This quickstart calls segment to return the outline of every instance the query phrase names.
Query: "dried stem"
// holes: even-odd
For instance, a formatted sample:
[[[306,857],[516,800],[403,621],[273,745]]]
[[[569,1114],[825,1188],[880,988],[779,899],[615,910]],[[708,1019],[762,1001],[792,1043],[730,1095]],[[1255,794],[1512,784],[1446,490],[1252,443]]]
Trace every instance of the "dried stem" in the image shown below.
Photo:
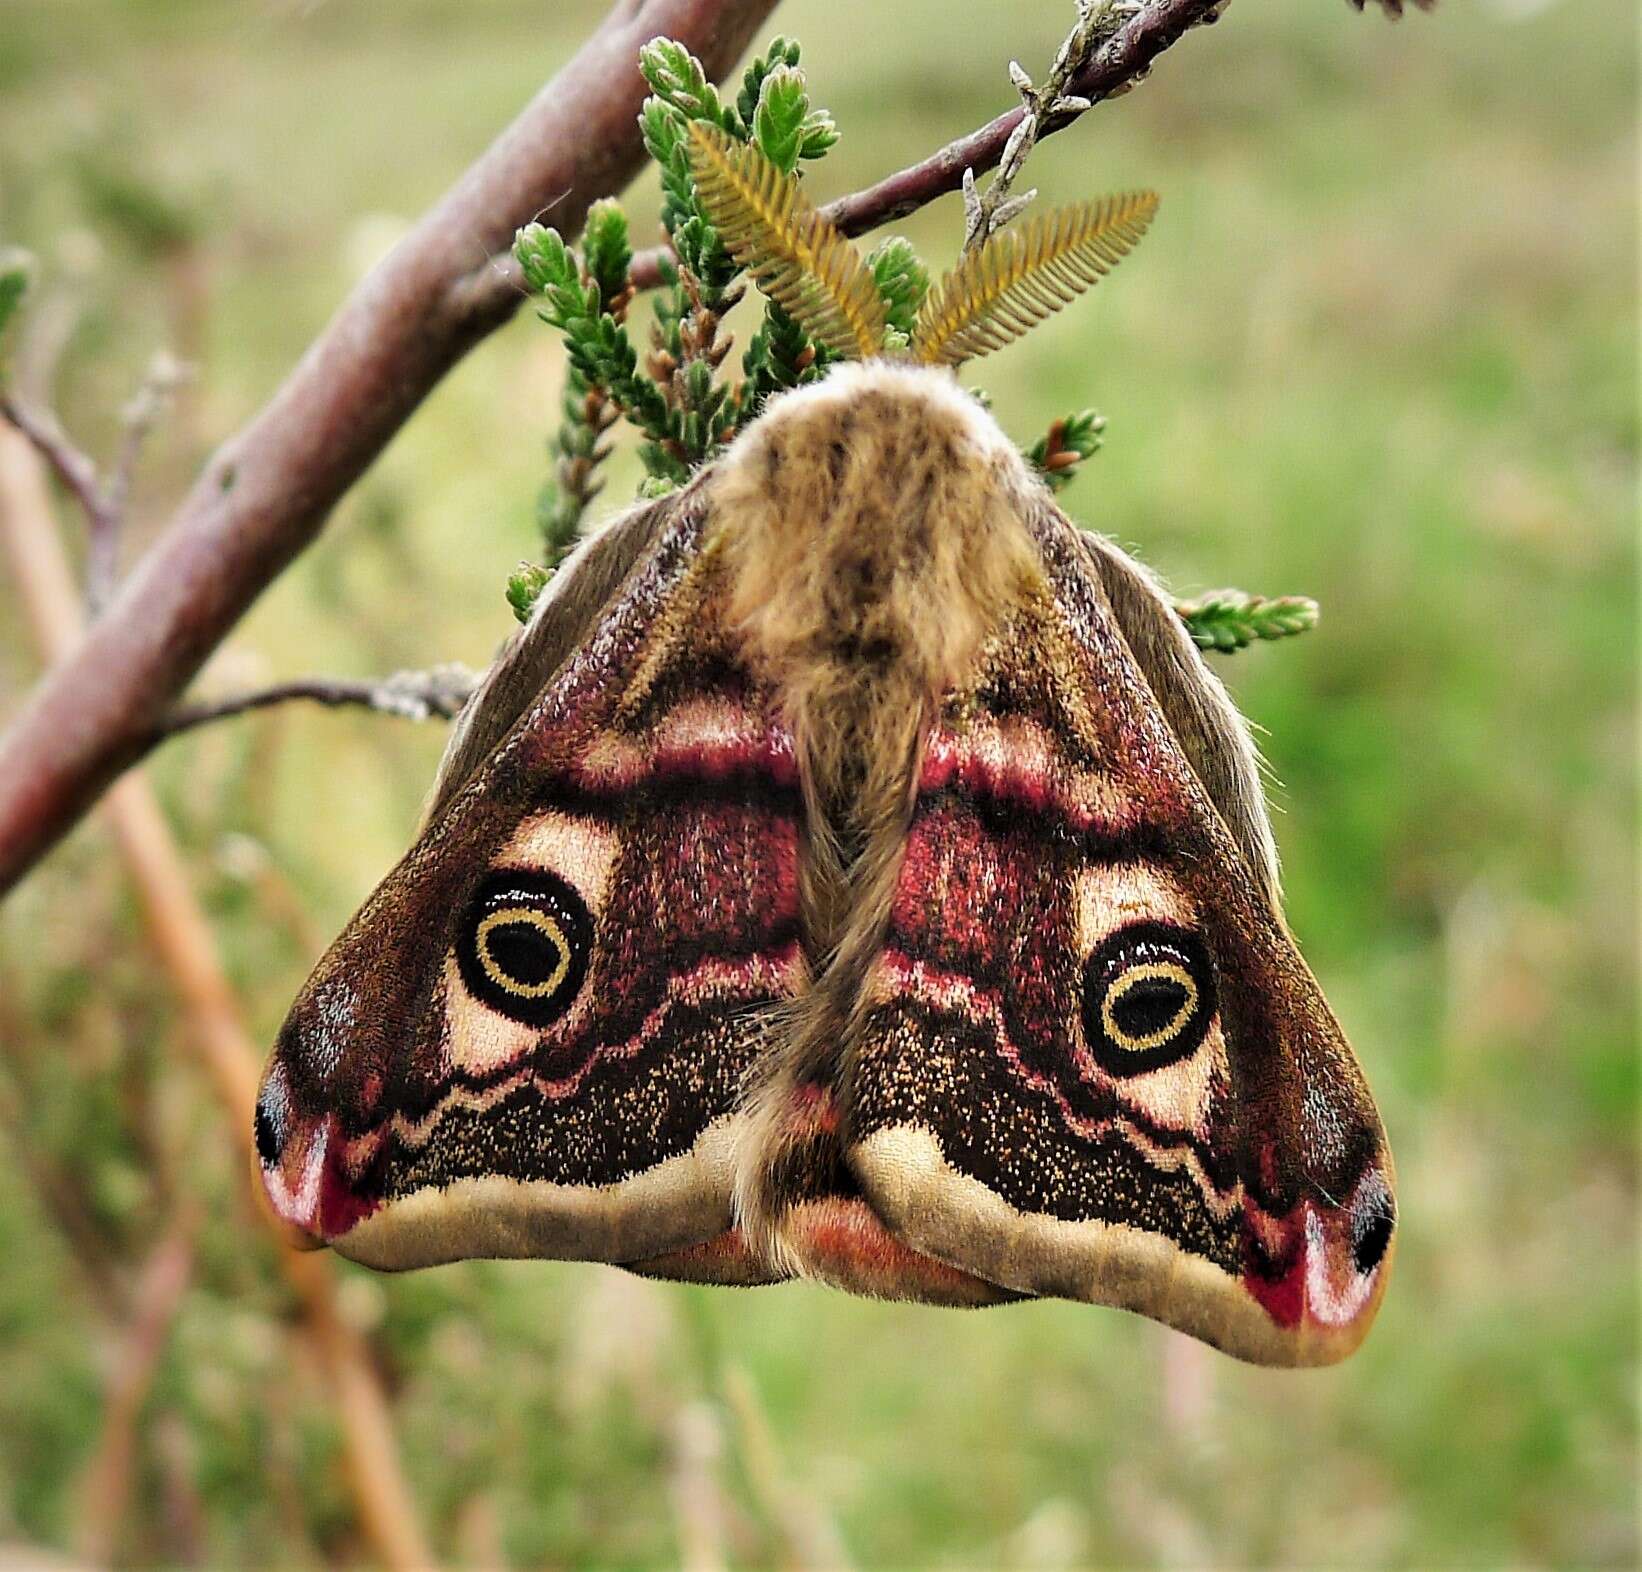
[[[639,46],[661,33],[681,40],[717,75],[732,66],[777,0],[619,0],[576,56],[347,300],[261,414],[216,453],[168,528],[118,590],[81,644],[61,655],[0,744],[0,891],[9,886],[79,819],[111,781],[164,734],[159,723],[187,683],[253,600],[318,533],[331,509],[453,364],[514,313],[524,296],[516,270],[496,263],[518,228],[550,206],[561,232],[576,232],[590,203],[623,187],[644,159],[636,116],[648,89],[637,67]]]
[[[34,405],[9,392],[0,392],[0,416],[27,440],[82,509],[93,539],[116,531],[118,520],[111,515],[94,460],[74,443],[51,410]]]
[[[155,426],[170,409],[178,389],[189,379],[190,369],[164,350],[154,356],[135,394],[122,412],[122,437],[116,461],[101,492],[103,506],[101,519],[87,518],[92,527],[86,563],[86,599],[93,616],[105,605],[118,576],[119,539],[126,521],[133,479],[145,443]]]
[[[183,1005],[188,1037],[211,1080],[248,1175],[254,1158],[252,1119],[260,1059],[218,954],[210,927],[190,884],[172,833],[146,780],[133,771],[104,797],[105,814],[141,901],[152,941]],[[306,1312],[306,1323],[335,1396],[354,1497],[363,1528],[384,1564],[407,1572],[433,1565],[398,1458],[387,1402],[364,1342],[337,1312],[334,1278],[323,1260],[281,1248],[278,1259]],[[24,438],[0,428],[0,542],[11,559],[25,609],[43,654],[60,657],[80,639],[83,614],[53,517],[42,463]]]
[[[193,1271],[194,1243],[200,1219],[198,1204],[187,1202],[150,1257],[134,1287],[132,1319],[117,1342],[110,1364],[105,1408],[98,1442],[80,1480],[77,1550],[94,1565],[106,1565],[113,1557],[134,1481],[139,1419]]]
[[[94,616],[107,599],[117,576],[120,538],[125,522],[132,482],[143,445],[189,372],[166,351],[155,355],[136,393],[122,412],[123,435],[115,465],[104,481],[94,460],[70,438],[55,413],[12,392],[0,391],[0,416],[30,442],[81,507],[87,527],[86,600]]]
[[[177,706],[159,721],[159,735],[169,737],[208,723],[294,700],[310,701],[329,707],[357,706],[415,721],[454,718],[478,686],[482,675],[453,662],[422,671],[400,671],[380,680],[315,677],[287,682],[218,699]]]

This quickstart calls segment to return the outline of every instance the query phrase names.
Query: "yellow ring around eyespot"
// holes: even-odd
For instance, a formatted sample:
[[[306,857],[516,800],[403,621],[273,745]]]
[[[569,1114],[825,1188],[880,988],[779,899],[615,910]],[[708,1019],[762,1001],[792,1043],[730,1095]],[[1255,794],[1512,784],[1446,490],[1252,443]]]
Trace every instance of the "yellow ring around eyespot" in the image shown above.
[[[1177,1035],[1196,1009],[1199,997],[1198,988],[1190,973],[1178,964],[1167,962],[1149,962],[1135,965],[1125,971],[1107,991],[1101,1005],[1102,1026],[1111,1040],[1124,1049],[1135,1052],[1145,1052],[1165,1045]],[[1139,1037],[1128,1034],[1118,1024],[1113,1013],[1114,1006],[1135,986],[1154,979],[1164,979],[1175,982],[1183,988],[1185,996],[1180,1007],[1168,1023],[1158,1031]]]
[[[542,998],[552,994],[561,986],[568,972],[571,960],[569,943],[560,925],[547,915],[532,907],[503,908],[486,915],[478,925],[474,941],[477,958],[489,979],[507,992],[523,998]],[[488,942],[489,933],[497,926],[519,923],[528,923],[544,933],[555,946],[559,956],[558,964],[548,978],[537,984],[522,984],[501,970],[491,954]]]

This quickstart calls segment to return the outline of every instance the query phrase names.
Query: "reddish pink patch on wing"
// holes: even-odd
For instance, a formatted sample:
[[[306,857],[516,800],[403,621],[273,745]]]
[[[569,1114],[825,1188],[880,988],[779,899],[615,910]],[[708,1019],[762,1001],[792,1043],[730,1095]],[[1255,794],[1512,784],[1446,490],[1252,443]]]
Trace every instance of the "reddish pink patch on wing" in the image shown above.
[[[381,1203],[376,1197],[362,1195],[348,1177],[342,1163],[342,1153],[334,1141],[327,1153],[320,1185],[317,1214],[318,1232],[328,1241],[340,1237],[378,1209]]]
[[[900,932],[936,940],[951,948],[989,954],[1000,939],[999,903],[1014,904],[1021,894],[1019,870],[999,853],[999,839],[967,808],[953,804],[932,809],[921,815],[908,840],[892,914],[893,927]]]
[[[1275,1225],[1258,1213],[1251,1201],[1245,1200],[1243,1286],[1280,1328],[1294,1329],[1306,1315],[1307,1247],[1303,1207],[1297,1207],[1287,1218]],[[1275,1232],[1277,1247],[1272,1249],[1269,1242]]]
[[[953,787],[978,795],[983,795],[1039,814],[1062,807],[1059,784],[1038,759],[1014,758],[1002,759],[979,755],[951,734],[939,731],[930,740],[919,785],[921,792],[930,793]]]
[[[1184,804],[1171,782],[1148,780],[1145,799],[1116,791],[1114,780],[1076,771],[1057,753],[1046,749],[980,749],[950,731],[938,730],[929,738],[919,782],[920,795],[927,796],[946,790],[957,790],[1031,817],[1054,817],[1072,832],[1119,836],[1138,829],[1146,819],[1171,819],[1184,811]],[[1090,801],[1091,792],[1098,792],[1104,801]]]
[[[781,789],[795,788],[798,778],[794,745],[788,732],[756,715],[737,711],[724,726],[711,731],[695,730],[676,737],[662,736],[641,745],[634,744],[614,758],[597,756],[580,764],[574,772],[579,786],[598,790],[623,789],[681,780],[718,784],[735,779],[761,780]]]

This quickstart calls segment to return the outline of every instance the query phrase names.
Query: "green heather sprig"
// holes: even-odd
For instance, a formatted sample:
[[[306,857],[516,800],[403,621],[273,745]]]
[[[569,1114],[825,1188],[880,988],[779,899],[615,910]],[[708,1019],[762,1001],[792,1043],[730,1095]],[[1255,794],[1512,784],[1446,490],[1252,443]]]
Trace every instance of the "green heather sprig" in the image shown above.
[[[1275,640],[1300,634],[1317,626],[1320,610],[1315,600],[1300,596],[1266,598],[1231,588],[1209,592],[1192,600],[1176,602],[1176,608],[1195,643],[1202,649],[1231,654],[1247,647],[1256,640]]]
[[[657,38],[640,50],[640,68],[652,92],[639,113],[643,142],[660,169],[663,223],[674,257],[656,301],[644,367],[625,323],[631,250],[626,220],[615,203],[598,203],[589,213],[579,259],[555,230],[535,223],[518,233],[514,250],[528,287],[541,298],[540,315],[563,336],[570,365],[560,427],[553,441],[555,471],[538,504],[545,560],[509,580],[509,599],[522,620],[547,577],[569,549],[599,482],[595,476],[610,448],[604,438],[613,408],[640,431],[647,492],[657,493],[681,483],[760,408],[767,396],[819,374],[825,361],[793,320],[771,306],[742,359],[743,382],[730,388],[718,376],[732,344],[721,319],[742,295],[740,271],[697,201],[687,151],[689,121],[704,120],[758,149],[788,172],[825,154],[839,139],[831,114],[811,105],[798,42],[779,36],[746,68],[735,104],[726,104],[691,51],[672,40]],[[885,277],[921,272],[907,247]]]
[[[746,69],[733,102],[727,102],[688,49],[674,40],[655,38],[640,51],[640,68],[651,91],[638,116],[644,145],[660,170],[662,222],[672,253],[657,292],[643,357],[629,332],[631,247],[627,219],[614,201],[597,202],[587,215],[579,256],[554,229],[532,223],[516,236],[515,255],[543,318],[561,334],[569,362],[558,427],[550,443],[554,468],[537,501],[542,560],[521,565],[508,581],[507,598],[521,622],[575,543],[589,506],[600,491],[618,417],[636,428],[644,472],[640,497],[659,497],[680,486],[757,415],[770,397],[821,377],[834,357],[789,314],[769,301],[740,358],[740,380],[728,381],[723,370],[733,344],[723,318],[742,296],[746,281],[697,198],[689,154],[691,121],[707,122],[738,142],[751,143],[784,174],[824,157],[840,138],[831,114],[812,105],[798,41],[777,35]],[[1194,641],[1202,648],[1231,653],[1259,639],[1283,638],[1316,625],[1317,606],[1302,597],[1265,598],[1227,590],[1176,605]],[[891,236],[865,259],[887,311],[886,350],[905,348],[930,285],[929,273],[908,240]],[[1055,492],[1063,489],[1101,445],[1106,421],[1090,409],[1059,418],[1023,455]],[[9,309],[10,274],[0,271],[0,328]],[[983,390],[970,389],[983,406],[990,406]]]
[[[1027,460],[1039,473],[1053,492],[1060,492],[1076,477],[1080,465],[1101,448],[1106,420],[1093,410],[1087,409],[1054,421],[1044,436],[1024,452]]]
[[[519,231],[513,250],[528,286],[543,299],[538,315],[562,333],[571,363],[590,387],[597,387],[615,401],[625,415],[655,440],[665,441],[673,436],[670,412],[659,389],[638,371],[637,357],[626,331],[613,312],[603,309],[600,286],[583,268],[556,230],[534,223]]]

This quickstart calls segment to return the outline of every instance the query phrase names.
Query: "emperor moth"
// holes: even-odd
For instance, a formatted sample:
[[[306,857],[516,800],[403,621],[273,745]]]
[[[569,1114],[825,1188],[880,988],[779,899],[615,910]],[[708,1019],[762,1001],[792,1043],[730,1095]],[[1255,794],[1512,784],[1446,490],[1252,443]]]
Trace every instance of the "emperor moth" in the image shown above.
[[[991,240],[931,298],[905,352],[886,355],[884,315],[853,251],[758,154],[697,130],[697,173],[717,225],[760,284],[836,352],[859,355],[775,400],[681,491],[632,507],[570,556],[457,724],[418,840],[321,959],[277,1039],[258,1097],[256,1142],[268,1200],[297,1236],[383,1269],[478,1256],[542,1256],[610,1262],[656,1276],[748,1285],[804,1276],[860,1293],[952,1305],[1058,1295],[1138,1311],[1258,1363],[1325,1364],[1358,1345],[1384,1293],[1396,1224],[1391,1157],[1367,1083],[1282,917],[1276,857],[1248,729],[1146,569],[1075,524],[947,366],[1015,335],[1104,271],[1145,225],[1149,198],[1072,210]]]

